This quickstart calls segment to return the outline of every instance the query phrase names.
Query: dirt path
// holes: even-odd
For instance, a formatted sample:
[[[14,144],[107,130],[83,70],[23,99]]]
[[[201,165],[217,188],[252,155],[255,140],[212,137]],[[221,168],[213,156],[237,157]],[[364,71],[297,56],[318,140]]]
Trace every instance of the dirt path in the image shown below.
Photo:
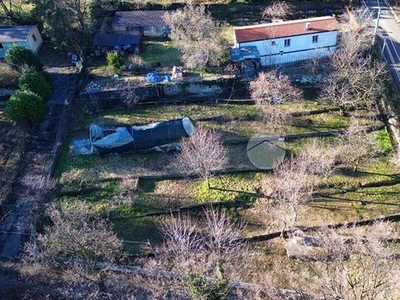
[[[29,239],[30,233],[35,232],[36,214],[42,209],[41,204],[47,191],[58,151],[66,134],[72,110],[72,103],[75,97],[75,92],[79,79],[79,75],[74,67],[69,66],[67,57],[46,54],[42,59],[45,66],[45,75],[51,83],[53,90],[52,95],[48,102],[48,107],[45,119],[35,131],[28,143],[22,159],[19,180],[14,183],[12,204],[10,203],[11,209],[2,219],[0,223],[0,259],[13,260],[19,259],[24,242]]]

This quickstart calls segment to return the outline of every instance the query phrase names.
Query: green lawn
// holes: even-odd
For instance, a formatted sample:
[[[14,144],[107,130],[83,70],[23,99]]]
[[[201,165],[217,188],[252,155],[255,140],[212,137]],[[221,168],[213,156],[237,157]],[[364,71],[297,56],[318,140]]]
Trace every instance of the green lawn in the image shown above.
[[[182,65],[180,58],[181,54],[173,45],[172,41],[164,41],[150,40],[152,41],[147,41],[143,42],[144,50],[140,55],[145,62],[148,68],[165,68],[172,71],[172,67]]]
[[[95,156],[71,157],[66,145],[57,166],[57,175],[62,188],[69,187],[76,190],[90,187],[86,192],[73,195],[63,195],[59,200],[72,209],[85,209],[94,213],[102,213],[110,216],[118,233],[122,239],[160,242],[160,236],[156,229],[161,217],[140,217],[146,213],[174,209],[191,204],[220,201],[245,201],[250,207],[259,200],[252,193],[259,191],[261,181],[271,175],[267,173],[250,173],[242,175],[224,175],[211,180],[211,185],[214,189],[209,190],[203,181],[186,179],[154,181],[140,181],[134,190],[124,183],[126,178],[144,175],[159,175],[178,172],[175,165],[175,155],[170,153],[153,153],[108,155],[102,158]],[[391,159],[391,145],[385,129],[374,133],[382,155],[359,164],[357,172],[341,169],[328,179],[327,185],[318,188],[318,194],[299,217],[298,225],[315,225],[374,217],[386,214],[392,214],[398,210],[397,201],[400,190],[400,184],[382,185],[378,183],[398,178],[396,169]],[[193,119],[196,126],[202,126],[216,130],[226,140],[238,137],[249,137],[258,133],[271,133],[271,129],[266,128],[258,108],[254,105],[232,105],[228,104],[208,105],[199,105],[152,106],[140,106],[128,111],[109,111],[92,115],[85,115],[78,119],[69,135],[69,139],[80,138],[87,135],[87,129],[90,123],[109,126],[125,124],[143,124],[187,116]],[[283,128],[272,130],[277,134],[291,134],[307,132],[322,132],[334,129],[346,129],[350,122],[349,117],[345,117],[338,110],[324,113],[292,117]],[[227,145],[229,168],[253,168],[246,154],[246,143],[237,145]],[[282,109],[290,113],[306,112],[330,108],[330,106],[310,101],[299,101],[280,105]],[[374,112],[363,110],[350,112],[364,126],[382,126],[380,122],[373,118]],[[259,215],[247,208],[237,211],[237,216],[252,224],[263,224]],[[307,140],[303,139],[284,143],[288,154],[296,154]],[[264,233],[269,230],[277,230],[260,226],[249,226],[248,234]],[[323,138],[324,143],[333,143],[336,137]],[[360,205],[362,200],[368,205]]]

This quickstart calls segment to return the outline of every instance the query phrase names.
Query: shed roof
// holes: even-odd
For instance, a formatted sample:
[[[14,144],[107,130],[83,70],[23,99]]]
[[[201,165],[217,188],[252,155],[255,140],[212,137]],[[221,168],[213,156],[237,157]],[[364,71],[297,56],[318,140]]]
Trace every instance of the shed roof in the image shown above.
[[[0,42],[21,42],[26,41],[31,30],[37,26],[35,25],[31,26],[24,26],[4,27],[0,27]]]
[[[128,45],[128,44],[133,45],[139,45],[140,43],[140,36],[131,34],[96,34],[93,39],[93,45],[98,46],[107,46]]]
[[[114,16],[112,23],[112,27],[163,27],[167,25],[164,19],[164,15],[168,12],[167,11],[157,10],[144,10],[140,11],[117,11]]]
[[[246,59],[254,59],[259,57],[259,52],[256,46],[246,46],[248,47],[244,47],[232,48],[230,52],[231,60],[234,62],[242,61]]]
[[[248,26],[237,28],[234,31],[236,42],[240,43],[261,40],[266,39],[279,38],[299,35],[314,34],[324,32],[339,30],[339,24],[335,17],[329,17],[320,17],[289,21],[259,25]],[[310,23],[308,29],[306,27],[306,23]]]

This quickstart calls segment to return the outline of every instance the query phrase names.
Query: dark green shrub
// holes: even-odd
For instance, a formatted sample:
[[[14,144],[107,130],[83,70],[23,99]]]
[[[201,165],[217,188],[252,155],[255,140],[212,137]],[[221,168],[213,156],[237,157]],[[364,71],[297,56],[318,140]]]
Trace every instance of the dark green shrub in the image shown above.
[[[19,80],[19,88],[22,90],[27,90],[31,91],[39,96],[45,101],[47,101],[50,96],[51,92],[51,88],[49,84],[46,80],[41,74],[37,73],[23,73]]]
[[[186,281],[186,285],[190,294],[192,295],[194,299],[200,299],[219,300],[226,299],[228,295],[229,291],[229,287],[227,279],[217,279],[214,283],[207,282],[203,275],[193,275],[193,274],[188,277]]]
[[[11,96],[6,105],[5,112],[7,118],[15,123],[19,123],[25,120],[27,120],[33,123],[37,123],[41,121],[45,115],[46,107],[44,100],[39,96],[32,92],[28,90],[18,91],[13,95]]]
[[[19,73],[8,65],[4,63],[0,63],[0,88],[16,88],[18,84]]]
[[[27,49],[19,45],[13,45],[6,51],[5,62],[16,70],[21,70],[27,67],[29,68],[33,68],[35,71],[40,72],[43,70],[43,66],[41,62],[37,56],[29,49]]]
[[[108,65],[112,70],[116,72],[119,71],[124,62],[123,59],[119,53],[112,51],[113,52],[108,52],[106,57]]]

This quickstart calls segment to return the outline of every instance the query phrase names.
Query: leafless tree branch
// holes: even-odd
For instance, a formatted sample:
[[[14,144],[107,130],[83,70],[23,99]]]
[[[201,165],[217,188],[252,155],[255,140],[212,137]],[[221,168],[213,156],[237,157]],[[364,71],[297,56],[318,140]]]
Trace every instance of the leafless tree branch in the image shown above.
[[[262,14],[262,18],[267,18],[286,19],[288,16],[292,15],[295,11],[295,7],[291,4],[285,1],[274,1],[274,2],[263,9]]]

